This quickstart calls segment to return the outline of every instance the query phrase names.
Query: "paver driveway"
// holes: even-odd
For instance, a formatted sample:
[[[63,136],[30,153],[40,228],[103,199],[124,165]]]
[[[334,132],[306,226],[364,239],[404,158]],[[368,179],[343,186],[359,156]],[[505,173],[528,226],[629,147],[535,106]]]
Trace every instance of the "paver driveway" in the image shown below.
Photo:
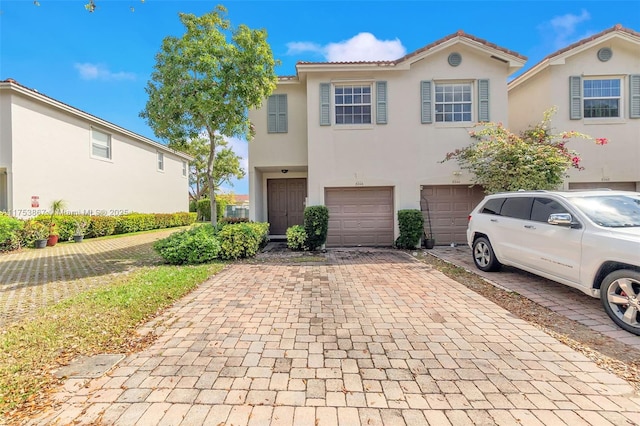
[[[630,385],[539,330],[436,271],[398,251],[338,250],[327,252],[327,264],[303,265],[244,263],[232,265],[208,281],[156,320],[163,324],[158,340],[148,349],[127,357],[107,375],[91,381],[69,380],[64,391],[57,395],[58,406],[33,424],[98,423],[132,425],[246,425],[378,425],[464,424],[599,425],[640,424],[640,399]]]

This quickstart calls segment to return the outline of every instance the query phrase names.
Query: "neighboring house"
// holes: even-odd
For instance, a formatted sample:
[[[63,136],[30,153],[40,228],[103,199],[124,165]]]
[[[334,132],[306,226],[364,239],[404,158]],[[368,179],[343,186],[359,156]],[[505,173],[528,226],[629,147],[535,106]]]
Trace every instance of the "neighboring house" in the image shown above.
[[[524,65],[526,58],[517,53],[460,31],[394,61],[331,63],[298,62],[295,76],[279,78],[277,88],[261,108],[250,112],[250,118],[256,129],[255,139],[249,145],[250,219],[270,222],[270,234],[282,236],[290,226],[302,223],[304,206],[326,205],[330,211],[328,246],[392,245],[398,235],[397,210],[429,208],[437,244],[464,243],[468,212],[483,198],[482,188],[469,187],[472,179],[453,162],[440,163],[448,152],[469,145],[472,141],[468,133],[475,122],[488,120],[507,123],[507,78]]]
[[[568,146],[579,153],[585,170],[579,171],[571,168],[565,187],[569,189],[580,189],[602,187],[627,190],[640,190],[640,33],[618,25],[570,45],[550,55],[508,84],[509,120],[511,131],[522,131],[542,120],[543,112],[553,106],[559,108],[551,123],[556,131],[573,130],[599,138],[608,138],[609,142],[605,147],[583,140],[572,140]]]
[[[242,218],[249,218],[249,195],[245,194],[235,194],[233,197],[234,203],[226,205],[225,217]]]
[[[9,79],[0,82],[0,210],[24,219],[47,211],[52,200],[61,199],[65,201],[68,213],[116,215],[130,212],[153,213],[188,211],[188,163],[191,157],[37,92]]]

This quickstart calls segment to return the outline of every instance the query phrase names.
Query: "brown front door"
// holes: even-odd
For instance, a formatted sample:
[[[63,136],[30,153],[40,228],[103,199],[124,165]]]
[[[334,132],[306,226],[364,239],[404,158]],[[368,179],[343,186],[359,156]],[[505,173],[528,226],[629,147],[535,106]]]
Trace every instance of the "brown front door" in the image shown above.
[[[268,221],[270,224],[270,234],[275,235],[285,235],[287,228],[296,225],[303,225],[304,205],[307,194],[306,182],[306,178],[293,178],[291,179],[267,179],[268,207]]]

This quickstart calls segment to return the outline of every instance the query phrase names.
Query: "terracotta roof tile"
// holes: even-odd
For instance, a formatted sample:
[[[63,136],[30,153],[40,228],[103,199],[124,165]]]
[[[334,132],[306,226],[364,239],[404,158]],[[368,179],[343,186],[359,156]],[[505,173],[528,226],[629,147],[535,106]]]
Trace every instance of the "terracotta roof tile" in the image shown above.
[[[615,32],[620,32],[629,34],[640,38],[640,33],[630,29],[624,27],[623,28],[621,24],[617,24],[612,27],[591,36],[578,41],[563,48],[555,52],[550,54],[544,58],[538,63],[540,63],[571,50],[582,45],[589,43],[610,33]]]
[[[307,65],[317,65],[330,64],[334,65],[339,64],[347,65],[366,64],[389,65],[396,65],[412,57],[416,56],[456,37],[463,37],[489,47],[517,57],[526,61],[526,57],[516,52],[499,46],[486,40],[476,37],[461,30],[458,31],[433,42],[398,59],[391,61],[355,61],[333,62],[318,62],[300,61],[296,64]]]

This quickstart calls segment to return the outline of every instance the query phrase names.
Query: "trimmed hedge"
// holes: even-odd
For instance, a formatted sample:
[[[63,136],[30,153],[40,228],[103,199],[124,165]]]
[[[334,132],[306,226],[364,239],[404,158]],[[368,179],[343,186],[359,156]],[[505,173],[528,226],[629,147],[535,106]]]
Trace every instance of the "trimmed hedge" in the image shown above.
[[[402,210],[398,210],[399,236],[395,242],[396,248],[407,249],[412,249],[417,247],[423,234],[424,218],[421,211],[416,209],[406,209]]]
[[[196,220],[196,213],[180,212],[171,214],[148,214],[134,213],[118,216],[57,215],[53,217],[53,229],[58,236],[60,241],[71,241],[80,224],[84,225],[84,238],[91,238],[149,230],[192,225]],[[0,213],[0,251],[9,251],[32,246],[37,237],[37,233],[42,233],[42,226],[46,227],[46,235],[42,238],[48,238],[51,215],[41,215],[29,220],[22,220]]]
[[[306,207],[304,211],[304,229],[307,237],[306,246],[312,251],[320,247],[326,242],[328,230],[329,211],[327,207],[322,205]]]
[[[215,259],[232,260],[254,256],[268,241],[269,223],[241,222],[233,224],[220,224],[214,228],[209,224],[195,225],[189,230],[176,233],[155,243],[154,248],[167,263],[176,264],[192,264],[203,263]]]

